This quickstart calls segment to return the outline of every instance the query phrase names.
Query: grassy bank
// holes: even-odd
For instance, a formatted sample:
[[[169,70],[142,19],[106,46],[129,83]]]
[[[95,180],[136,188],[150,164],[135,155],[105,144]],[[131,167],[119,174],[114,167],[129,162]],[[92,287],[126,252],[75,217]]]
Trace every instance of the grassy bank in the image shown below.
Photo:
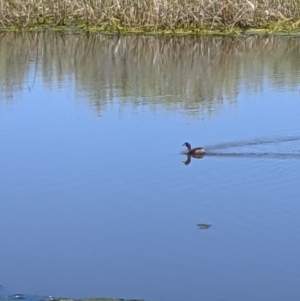
[[[0,30],[31,30],[48,28],[53,29],[83,29],[88,31],[115,32],[188,33],[194,34],[201,33],[219,32],[228,33],[245,31],[250,29],[269,31],[300,30],[300,0],[9,0],[0,0]]]

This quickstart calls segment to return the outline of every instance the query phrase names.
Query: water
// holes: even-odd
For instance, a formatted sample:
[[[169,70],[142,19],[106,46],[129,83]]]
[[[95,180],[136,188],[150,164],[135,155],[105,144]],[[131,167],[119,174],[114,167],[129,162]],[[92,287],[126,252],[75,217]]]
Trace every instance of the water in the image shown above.
[[[1,33],[0,77],[2,84],[0,91],[0,285],[1,299],[21,293],[30,300],[41,298],[32,296],[140,298],[148,300],[223,300],[298,300],[300,296],[300,239],[299,201],[300,139],[300,69],[298,40],[286,37],[205,38],[119,37],[39,33],[18,35]],[[182,145],[187,140],[193,146],[204,146],[208,153],[202,159],[192,158],[187,166]]]

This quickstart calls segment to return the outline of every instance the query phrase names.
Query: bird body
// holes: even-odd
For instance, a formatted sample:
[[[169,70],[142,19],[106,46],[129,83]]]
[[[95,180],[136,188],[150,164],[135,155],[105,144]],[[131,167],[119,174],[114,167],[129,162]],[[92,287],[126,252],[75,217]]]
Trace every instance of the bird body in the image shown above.
[[[205,152],[204,148],[201,147],[191,148],[191,144],[188,142],[186,142],[182,145],[187,147],[187,151],[186,153],[187,155],[196,156],[202,156],[206,153]]]

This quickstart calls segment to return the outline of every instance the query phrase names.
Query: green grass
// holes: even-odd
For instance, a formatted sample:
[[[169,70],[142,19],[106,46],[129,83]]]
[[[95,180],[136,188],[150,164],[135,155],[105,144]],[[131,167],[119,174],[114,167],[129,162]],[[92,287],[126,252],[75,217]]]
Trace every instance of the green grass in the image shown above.
[[[231,33],[244,31],[248,29],[281,30],[298,30],[300,23],[300,0],[183,0],[63,0],[0,0],[0,30],[33,30],[46,28],[61,29],[83,29],[88,31],[117,32],[126,32],[177,33],[188,33],[192,34],[218,32]]]

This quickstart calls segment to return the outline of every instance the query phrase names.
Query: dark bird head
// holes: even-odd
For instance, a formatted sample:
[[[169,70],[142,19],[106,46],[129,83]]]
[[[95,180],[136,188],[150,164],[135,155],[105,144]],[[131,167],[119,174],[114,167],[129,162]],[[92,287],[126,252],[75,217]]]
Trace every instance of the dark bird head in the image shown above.
[[[182,145],[185,146],[188,148],[189,151],[191,148],[191,144],[189,142],[186,142]]]

